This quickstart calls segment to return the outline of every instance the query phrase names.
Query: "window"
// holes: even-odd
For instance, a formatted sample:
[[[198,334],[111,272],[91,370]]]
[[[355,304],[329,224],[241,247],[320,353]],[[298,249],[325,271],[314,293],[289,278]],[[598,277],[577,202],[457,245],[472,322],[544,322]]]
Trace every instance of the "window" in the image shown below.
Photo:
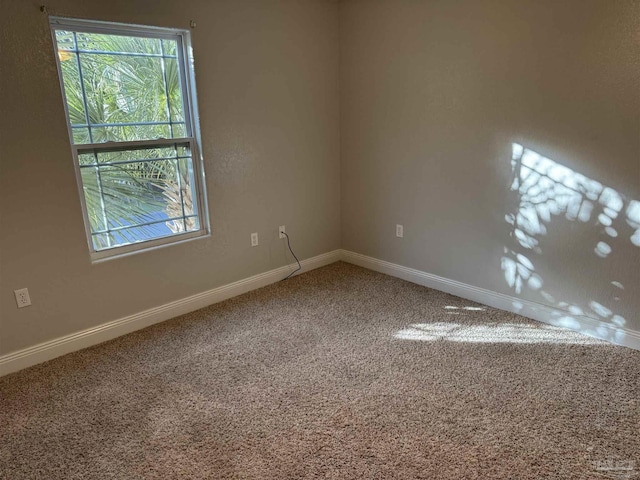
[[[197,137],[195,93],[188,31],[50,17],[74,162],[79,186],[89,246],[93,260],[204,235],[208,229],[206,207],[203,200],[204,178]]]

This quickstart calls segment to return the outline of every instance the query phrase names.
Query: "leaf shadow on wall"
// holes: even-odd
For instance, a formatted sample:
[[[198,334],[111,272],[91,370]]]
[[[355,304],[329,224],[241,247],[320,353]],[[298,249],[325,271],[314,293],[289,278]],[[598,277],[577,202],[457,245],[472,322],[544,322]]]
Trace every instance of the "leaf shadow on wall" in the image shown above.
[[[628,258],[629,252],[640,246],[640,202],[626,197],[615,190],[572,170],[517,143],[512,143],[512,176],[511,191],[515,198],[514,211],[506,215],[510,238],[501,261],[501,267],[507,284],[518,295],[525,294],[534,301],[557,308],[555,315],[558,324],[571,328],[579,328],[578,317],[587,317],[605,322],[615,327],[624,327],[627,323],[624,313],[633,292],[624,289],[633,275],[638,276],[637,268],[628,265],[637,255]],[[579,288],[583,284],[597,284],[588,290]],[[586,283],[581,276],[589,276]]]

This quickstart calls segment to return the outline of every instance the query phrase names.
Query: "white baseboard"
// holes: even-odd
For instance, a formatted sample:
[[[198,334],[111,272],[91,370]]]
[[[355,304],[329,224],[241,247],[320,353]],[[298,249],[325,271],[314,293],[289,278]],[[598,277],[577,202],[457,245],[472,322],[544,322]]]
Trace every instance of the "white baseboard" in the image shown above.
[[[101,343],[149,326],[190,312],[281,280],[295,268],[296,264],[292,264],[263,273],[182,299],[153,308],[94,327],[4,355],[0,357],[0,376],[8,374],[55,358],[91,346]],[[301,261],[302,269],[298,274],[333,263],[341,259],[341,249],[330,252]]]
[[[303,273],[341,260],[480,303],[524,316],[545,323],[568,328],[616,344],[640,350],[640,332],[611,325],[591,317],[573,315],[563,310],[491,291],[345,250],[336,250],[301,261]],[[149,326],[276,282],[282,279],[294,268],[294,264],[282,267],[157,307],[11,353],[0,356],[0,376],[8,374],[115,338]]]
[[[566,328],[616,344],[640,350],[640,332],[612,325],[595,318],[581,315],[574,315],[565,310],[521,299],[480,288],[392,263],[349,251],[343,250],[341,256],[343,261],[399,278],[430,288],[448,293],[496,308],[514,313],[545,323]]]

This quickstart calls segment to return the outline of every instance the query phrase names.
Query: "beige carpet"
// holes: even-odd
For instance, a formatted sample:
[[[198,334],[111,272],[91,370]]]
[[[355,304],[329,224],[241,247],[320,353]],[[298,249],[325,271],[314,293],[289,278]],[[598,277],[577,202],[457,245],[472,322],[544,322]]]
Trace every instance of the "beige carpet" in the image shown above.
[[[526,319],[350,265],[337,263],[121,338],[0,379],[0,479],[360,479],[567,479],[640,478],[640,353]]]

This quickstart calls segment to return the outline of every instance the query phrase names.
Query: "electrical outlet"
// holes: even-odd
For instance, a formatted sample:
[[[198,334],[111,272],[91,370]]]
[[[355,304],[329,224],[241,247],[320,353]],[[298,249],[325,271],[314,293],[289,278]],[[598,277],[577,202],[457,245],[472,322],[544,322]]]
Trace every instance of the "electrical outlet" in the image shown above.
[[[285,227],[286,226],[283,225],[279,226],[279,238],[281,239],[285,238],[285,234],[284,236],[285,231]]]
[[[258,233],[256,232],[251,234],[251,246],[253,247],[258,246],[259,243],[258,238]]]
[[[396,236],[402,238],[403,236],[403,225],[397,224],[396,227]]]
[[[28,290],[27,288],[22,288],[24,289],[15,290],[14,293],[16,299],[17,307],[20,308],[26,307],[31,305],[31,302]]]

